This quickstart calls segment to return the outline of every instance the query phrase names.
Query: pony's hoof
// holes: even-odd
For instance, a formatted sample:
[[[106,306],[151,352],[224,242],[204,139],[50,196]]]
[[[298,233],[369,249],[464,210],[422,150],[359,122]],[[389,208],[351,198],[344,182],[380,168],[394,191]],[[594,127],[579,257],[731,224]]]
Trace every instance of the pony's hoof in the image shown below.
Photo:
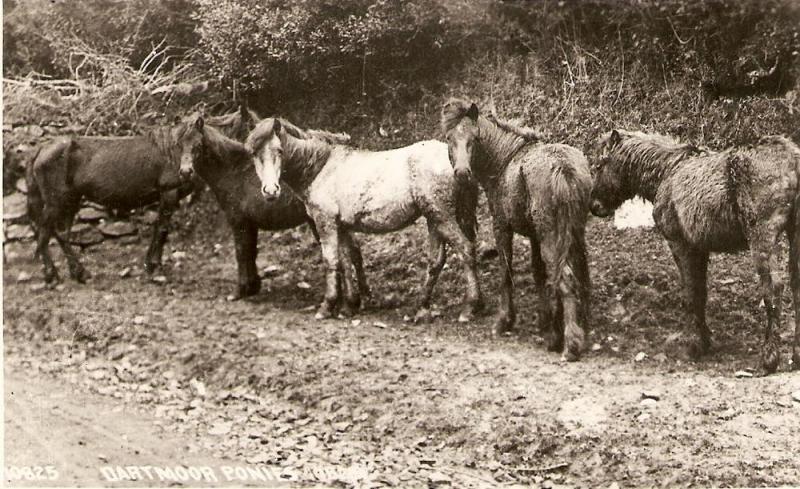
[[[493,329],[493,336],[502,336],[513,332],[513,321],[510,319],[505,317],[501,317],[496,320]]]
[[[551,339],[549,340],[547,350],[553,352],[559,352],[564,350],[564,345],[563,338],[558,337],[554,337],[553,338],[551,334]]]
[[[800,370],[800,351],[795,351],[792,356],[792,360],[791,369],[794,370]]]
[[[161,269],[161,264],[159,263],[155,263],[145,262],[143,267],[145,272],[149,275],[153,275],[154,274]]]
[[[369,299],[372,298],[372,292],[369,286],[365,284],[361,284],[363,285],[359,285],[359,291],[360,295],[364,297],[365,299]]]
[[[414,317],[414,323],[429,323],[432,319],[432,315],[429,309],[425,307],[421,307],[417,312]]]
[[[580,359],[580,355],[575,353],[568,350],[563,352],[560,358],[561,363],[562,362],[574,362],[579,360]]]
[[[84,284],[87,280],[91,278],[91,274],[81,265],[77,265],[70,268],[70,275],[72,279],[79,283]]]
[[[333,317],[333,312],[331,307],[330,307],[327,302],[322,304],[315,315],[315,319],[320,320],[328,319]]]
[[[689,358],[693,360],[697,360],[701,358],[707,354],[710,350],[710,342],[699,340],[690,341],[686,348],[686,351]]]
[[[258,294],[260,290],[260,280],[255,282],[250,282],[238,285],[237,293],[233,295],[234,300],[239,300],[251,296]]]
[[[764,352],[764,355],[762,361],[762,366],[766,373],[769,374],[774,373],[777,369],[780,362],[780,355],[777,349],[773,347]]]
[[[341,315],[347,318],[354,316],[358,312],[360,308],[360,300],[359,303],[346,302],[341,308],[340,313]]]
[[[78,283],[85,284],[91,277],[91,273],[86,270],[86,269],[82,269],[73,275],[74,281],[75,279]]]
[[[458,319],[458,323],[467,323],[471,322],[474,318],[474,313],[471,311],[464,311],[459,315]]]
[[[46,284],[56,284],[60,282],[60,278],[58,273],[56,269],[52,267],[52,269],[45,270],[44,275],[44,280]]]

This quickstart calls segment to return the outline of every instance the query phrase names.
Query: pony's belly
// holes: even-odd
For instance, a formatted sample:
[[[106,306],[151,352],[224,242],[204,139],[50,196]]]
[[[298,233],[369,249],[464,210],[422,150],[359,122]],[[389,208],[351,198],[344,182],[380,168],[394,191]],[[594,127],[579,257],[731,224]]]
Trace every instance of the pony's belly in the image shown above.
[[[699,216],[685,215],[681,216],[681,223],[684,236],[695,248],[702,249],[712,252],[734,252],[747,249],[747,239],[743,228],[737,216],[730,212],[725,213],[721,212],[713,215],[703,215]]]
[[[366,206],[348,209],[340,214],[341,223],[349,229],[354,231],[368,233],[385,233],[400,230],[410,225],[420,217],[420,213],[416,210],[416,206],[411,202],[391,202],[381,206]]]

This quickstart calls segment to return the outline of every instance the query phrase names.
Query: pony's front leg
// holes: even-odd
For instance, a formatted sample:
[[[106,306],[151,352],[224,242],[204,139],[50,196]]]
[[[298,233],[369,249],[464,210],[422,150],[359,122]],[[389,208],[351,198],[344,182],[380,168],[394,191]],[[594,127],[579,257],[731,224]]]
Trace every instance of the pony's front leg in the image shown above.
[[[159,199],[158,217],[153,226],[151,241],[145,258],[144,267],[145,271],[149,274],[153,273],[161,267],[162,262],[163,248],[169,232],[171,217],[178,205],[178,190],[169,190],[161,193]]]
[[[339,287],[341,270],[340,265],[339,234],[338,225],[334,223],[322,225],[318,219],[315,219],[320,237],[320,243],[322,250],[322,254],[326,269],[326,288],[323,301],[315,316],[318,320],[332,317],[339,299]]]
[[[513,301],[513,257],[512,253],[513,231],[510,227],[502,223],[493,223],[496,246],[498,250],[500,266],[503,276],[501,288],[501,297],[500,310],[496,320],[493,333],[498,335],[512,330],[516,319],[516,313]]]
[[[257,272],[256,264],[257,252],[257,243],[258,229],[254,225],[247,223],[240,223],[231,225],[233,230],[236,254],[238,273],[238,290],[234,297],[236,300],[246,297],[256,295],[260,290],[261,282]]]
[[[697,336],[696,340],[690,340],[687,353],[693,358],[697,358],[707,353],[711,346],[710,332],[706,323],[705,310],[707,299],[707,272],[709,253],[704,251],[693,250],[683,241],[669,239],[668,243],[678,266],[682,280],[682,299],[685,308],[687,308]]]
[[[469,240],[455,220],[448,220],[436,223],[436,229],[440,235],[456,249],[461,256],[463,264],[466,284],[465,299],[465,307],[457,320],[462,323],[469,321],[484,308],[484,303],[478,282],[477,271],[477,261],[474,240]]]

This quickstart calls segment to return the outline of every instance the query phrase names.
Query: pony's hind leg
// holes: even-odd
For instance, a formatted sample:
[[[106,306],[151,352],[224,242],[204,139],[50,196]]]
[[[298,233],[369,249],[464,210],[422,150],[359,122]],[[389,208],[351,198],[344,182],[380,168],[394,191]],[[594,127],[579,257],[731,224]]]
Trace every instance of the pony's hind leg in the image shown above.
[[[47,219],[47,210],[46,208],[38,229],[36,253],[42,260],[44,272],[43,271],[45,283],[51,283],[58,282],[60,279],[49,249],[49,244],[51,237],[54,224]]]
[[[780,357],[778,341],[779,337],[774,332],[775,328],[779,331],[781,323],[781,314],[783,283],[777,261],[780,252],[779,239],[786,226],[788,215],[780,209],[765,222],[751,225],[748,240],[758,276],[760,280],[760,287],[767,315],[767,319],[762,356],[762,366],[768,374],[776,370],[780,362]]]
[[[541,244],[542,258],[546,266],[546,295],[552,315],[551,328],[552,337],[548,346],[549,351],[562,351],[562,360],[574,361],[579,358],[584,349],[585,333],[580,324],[582,317],[582,306],[580,298],[580,284],[570,256],[571,249],[563,249],[563,240],[553,232],[543,237]]]
[[[477,259],[474,241],[467,238],[455,218],[451,220],[434,221],[433,226],[443,239],[451,244],[461,255],[466,282],[465,307],[458,318],[458,322],[468,322],[485,307],[478,281],[477,270]]]
[[[355,268],[356,276],[361,265],[356,266],[356,261],[361,259],[360,250],[358,253],[359,258],[354,257],[354,251],[357,247],[350,233],[342,231],[339,237],[340,243],[340,278],[342,286],[341,288],[344,296],[344,302],[341,312],[344,316],[351,316],[357,312],[361,306],[361,301],[360,288],[353,282],[358,282],[358,278],[354,278],[353,273]]]
[[[422,296],[420,300],[417,318],[427,317],[427,311],[430,307],[433,290],[446,261],[446,245],[445,241],[430,221],[428,221],[428,245],[429,249],[428,263],[426,271],[426,278],[423,287]]]
[[[795,315],[795,324],[794,339],[792,351],[792,369],[796,370],[800,370],[800,199],[798,199],[795,205],[795,221],[789,231],[790,246],[789,257],[789,263],[790,285],[792,290],[794,311]]]
[[[56,229],[54,234],[67,260],[70,272],[70,276],[79,283],[85,283],[90,277],[89,273],[82,264],[71,243],[71,229],[74,217],[78,207],[77,203],[76,205],[68,207],[65,211],[61,225],[62,229]]]
[[[363,258],[359,244],[355,239],[351,233],[347,233],[345,245],[347,247],[348,257],[352,264],[355,270],[358,289],[361,296],[366,297],[371,297],[371,292],[366,277],[363,266]]]
[[[529,238],[531,253],[531,264],[532,272],[538,298],[537,311],[537,328],[541,333],[550,332],[552,328],[553,314],[551,310],[546,288],[547,284],[547,274],[546,265],[543,260],[541,254],[540,244],[537,238]]]
[[[706,323],[705,309],[707,300],[707,273],[709,253],[704,251],[693,250],[682,241],[674,240],[669,240],[668,243],[678,266],[681,278],[682,300],[693,324],[697,336],[696,340],[690,340],[687,353],[693,358],[697,358],[708,352],[711,346],[710,333]]]
[[[144,263],[144,269],[149,274],[156,272],[161,266],[162,262],[163,248],[168,236],[171,221],[171,217],[178,205],[178,190],[169,190],[161,193],[159,200],[158,217],[153,226],[151,241],[147,251]]]

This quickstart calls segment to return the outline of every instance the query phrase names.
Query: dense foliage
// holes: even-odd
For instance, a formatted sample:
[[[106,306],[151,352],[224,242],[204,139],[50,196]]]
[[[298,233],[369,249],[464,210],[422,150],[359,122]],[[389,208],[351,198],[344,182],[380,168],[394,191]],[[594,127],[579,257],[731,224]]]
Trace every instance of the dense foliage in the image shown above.
[[[129,82],[132,94],[146,86],[151,92],[165,89],[151,80],[175,69],[173,79],[211,87],[198,96],[161,97],[174,109],[195,104],[200,100],[245,99],[262,112],[288,115],[302,124],[348,130],[371,146],[388,146],[437,135],[438,109],[449,94],[465,95],[484,103],[495,102],[500,112],[542,129],[549,137],[581,146],[612,124],[665,132],[715,145],[749,141],[761,134],[779,132],[797,136],[799,111],[797,83],[800,63],[800,3],[790,0],[587,0],[579,2],[504,0],[139,0],[73,0],[60,2],[4,0],[5,77],[20,77],[32,72],[93,85],[101,95],[113,79],[113,101]],[[131,77],[109,77],[102,59],[129,65]],[[6,99],[7,109],[22,105],[29,119],[40,120],[50,117],[12,99]],[[141,109],[121,112],[121,118],[141,116]],[[377,137],[379,127],[392,127],[388,137]],[[94,114],[80,114],[76,119],[93,121]],[[52,106],[76,106],[50,101]]]
[[[443,61],[443,50],[450,45],[442,2],[437,0],[415,0],[400,2],[389,0],[306,0],[296,1],[274,0],[198,0],[197,20],[201,37],[202,52],[212,72],[227,85],[276,99],[275,95],[291,97],[299,91],[322,87],[349,88],[348,93],[365,94],[373,76],[412,78],[434,61]]]

